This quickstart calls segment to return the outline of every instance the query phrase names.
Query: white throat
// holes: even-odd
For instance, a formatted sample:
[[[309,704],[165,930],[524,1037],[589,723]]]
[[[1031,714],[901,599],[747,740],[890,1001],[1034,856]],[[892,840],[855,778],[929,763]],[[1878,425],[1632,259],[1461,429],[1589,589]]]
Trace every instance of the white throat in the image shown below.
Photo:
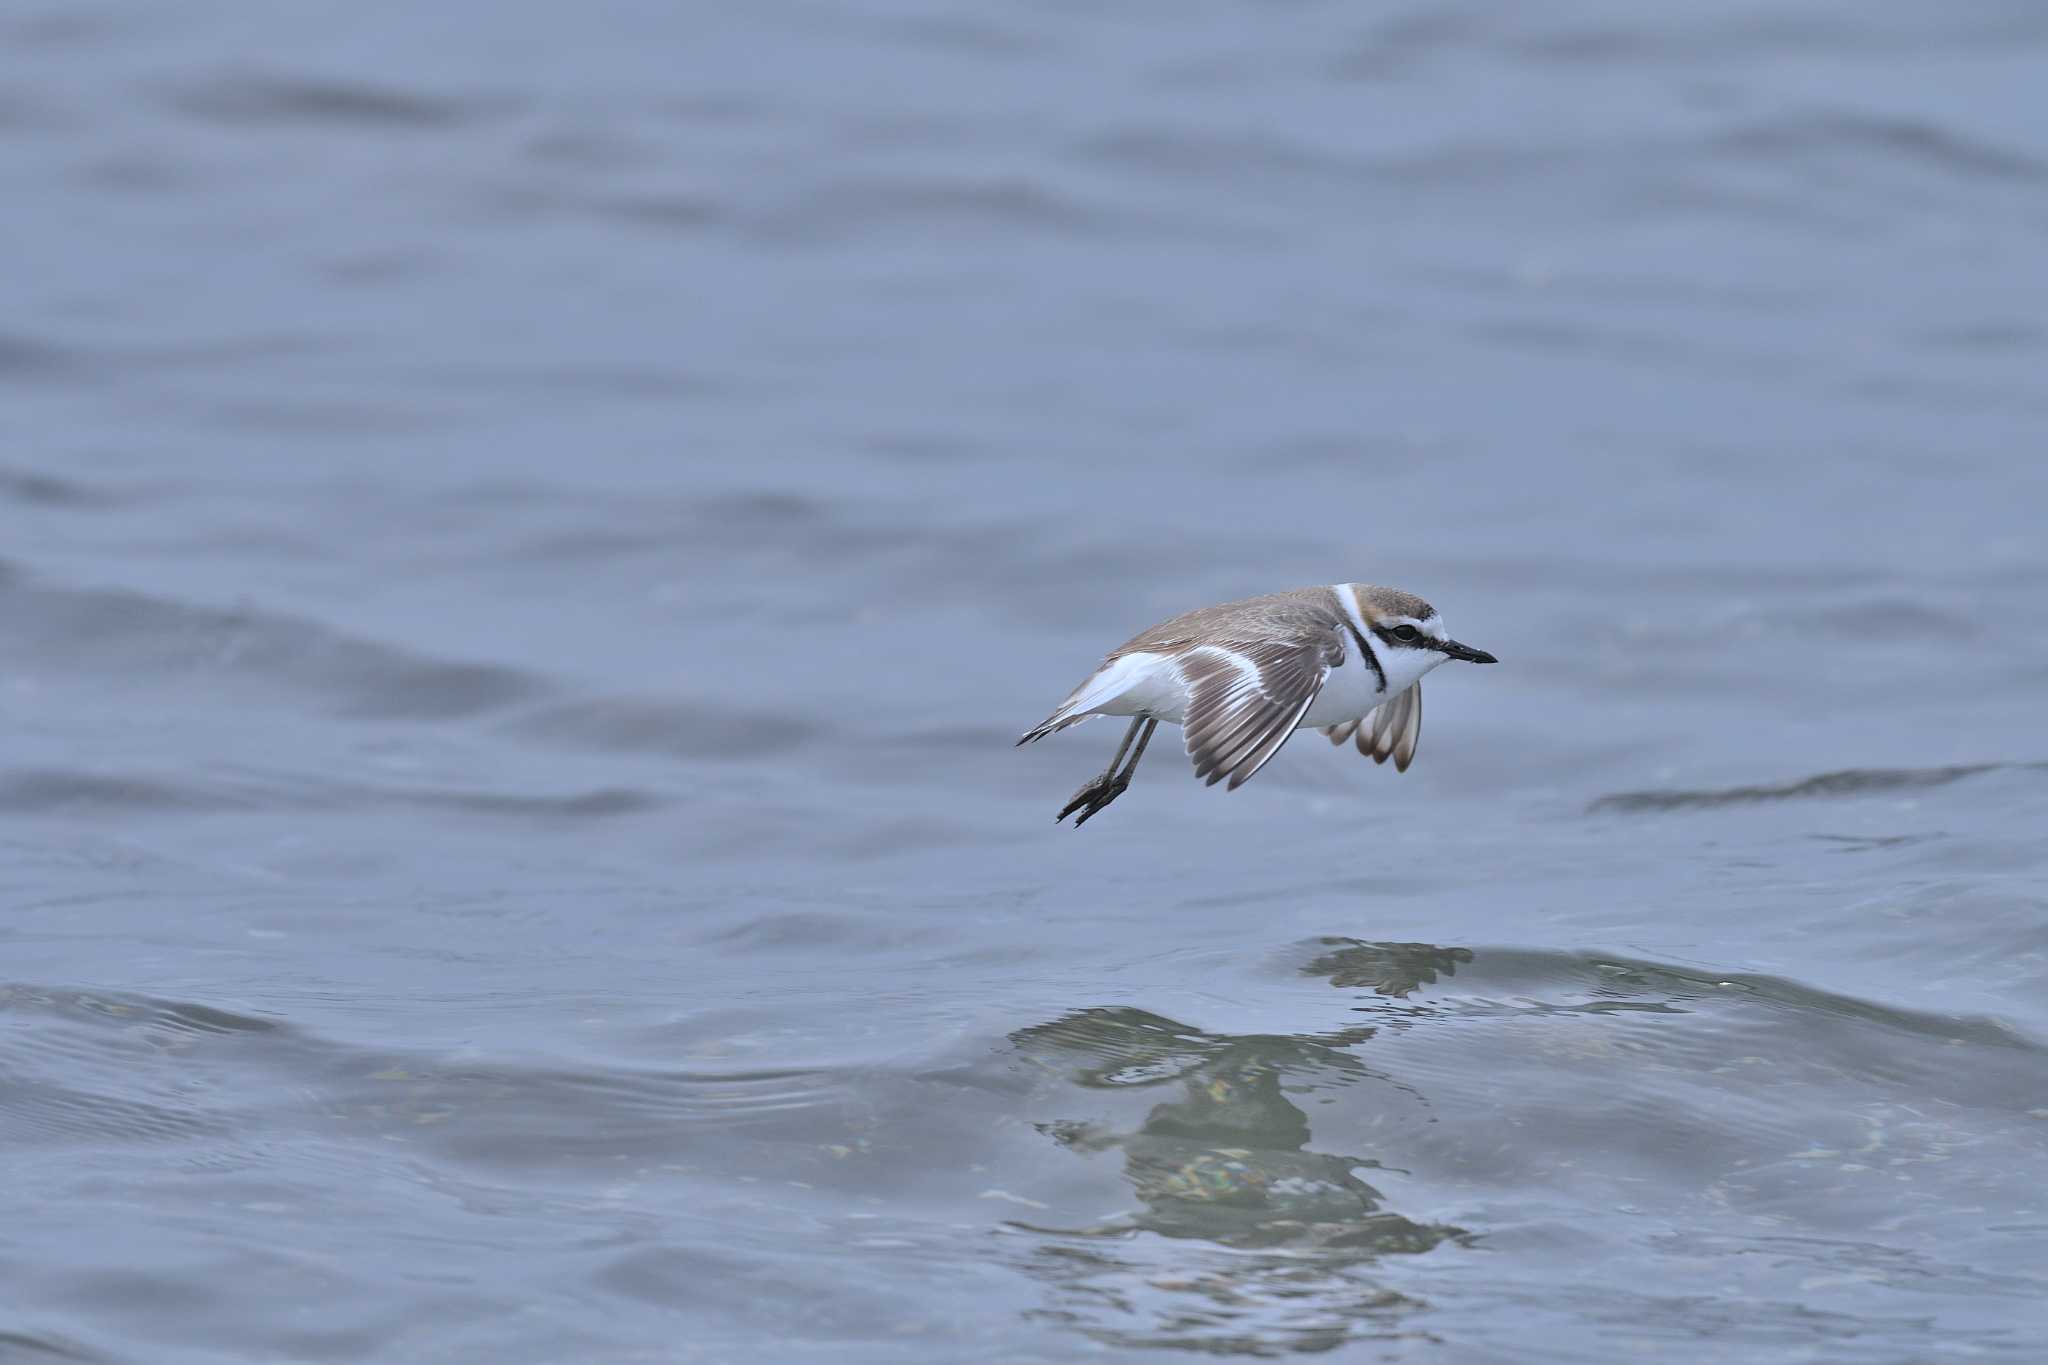
[[[1368,636],[1369,644],[1376,647],[1387,681],[1387,694],[1391,696],[1399,694],[1446,660],[1446,656],[1439,651],[1391,646]]]

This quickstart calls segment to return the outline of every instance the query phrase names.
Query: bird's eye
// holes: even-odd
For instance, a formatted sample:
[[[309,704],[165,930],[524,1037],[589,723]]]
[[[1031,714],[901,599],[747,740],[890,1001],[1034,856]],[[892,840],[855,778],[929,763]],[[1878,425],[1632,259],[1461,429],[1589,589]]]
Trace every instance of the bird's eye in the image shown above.
[[[1412,643],[1420,639],[1420,633],[1415,626],[1404,624],[1393,629],[1390,633],[1395,640],[1405,643]]]

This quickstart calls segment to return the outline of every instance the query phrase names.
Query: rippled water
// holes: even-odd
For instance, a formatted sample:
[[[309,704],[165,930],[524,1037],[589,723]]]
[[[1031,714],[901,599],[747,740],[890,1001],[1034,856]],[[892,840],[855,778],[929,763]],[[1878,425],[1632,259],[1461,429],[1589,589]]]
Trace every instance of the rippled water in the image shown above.
[[[10,209],[0,293],[0,964],[0,1359],[114,1361],[1063,1360],[1172,1352],[1433,1361],[2041,1359],[2048,1351],[2048,461],[2046,13],[2035,4],[1504,5],[653,4],[329,7],[74,2],[1,15],[0,182]],[[1433,675],[1420,757],[1406,776],[1304,741],[1236,794],[1199,787],[1164,740],[1124,798],[1078,833],[1050,817],[1115,744],[1104,725],[1011,749],[1108,645],[1190,605],[1348,578],[1413,588],[1502,665]]]

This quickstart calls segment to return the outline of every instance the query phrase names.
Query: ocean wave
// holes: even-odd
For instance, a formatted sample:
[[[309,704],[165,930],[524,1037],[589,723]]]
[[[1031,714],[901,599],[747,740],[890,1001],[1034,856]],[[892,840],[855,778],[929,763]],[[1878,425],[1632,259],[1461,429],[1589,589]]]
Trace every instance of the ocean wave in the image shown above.
[[[1609,794],[1595,799],[1588,808],[1590,813],[1611,812],[1640,813],[1750,805],[1790,800],[1848,798],[1883,793],[1934,789],[1992,772],[2007,771],[2048,772],[2048,762],[1994,762],[1926,768],[1852,769],[1829,772],[1788,782],[1713,789],[1649,790]]]

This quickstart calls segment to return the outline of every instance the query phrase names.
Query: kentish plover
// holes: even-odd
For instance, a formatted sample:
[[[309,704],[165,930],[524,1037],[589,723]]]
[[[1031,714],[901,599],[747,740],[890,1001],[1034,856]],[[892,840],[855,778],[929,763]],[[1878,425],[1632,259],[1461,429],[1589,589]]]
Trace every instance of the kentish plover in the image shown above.
[[[1354,739],[1359,751],[1405,772],[1414,755],[1421,721],[1420,679],[1448,658],[1490,665],[1496,657],[1450,639],[1435,609],[1415,595],[1377,585],[1342,584],[1305,588],[1198,609],[1150,627],[1110,653],[1046,720],[1020,737],[1020,746],[1100,714],[1134,717],[1107,769],[1077,791],[1056,818],[1078,812],[1077,827],[1124,792],[1158,722],[1180,723],[1196,776],[1211,785],[1225,779],[1232,790],[1256,774],[1300,727],[1320,727],[1335,745]]]

